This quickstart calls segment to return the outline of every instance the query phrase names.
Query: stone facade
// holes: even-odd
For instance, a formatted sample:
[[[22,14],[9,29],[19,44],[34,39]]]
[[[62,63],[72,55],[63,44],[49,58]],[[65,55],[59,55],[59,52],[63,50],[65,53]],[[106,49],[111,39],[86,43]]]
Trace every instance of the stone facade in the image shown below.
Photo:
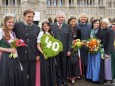
[[[62,11],[67,15],[66,17],[66,21],[71,15],[75,15],[78,18],[81,13],[85,13],[88,14],[88,18],[90,19],[91,18],[102,18],[106,17],[112,20],[115,20],[115,0],[0,0],[0,23],[1,23],[4,17],[7,13],[13,13],[15,16],[16,21],[17,21],[21,20],[22,16],[22,14],[24,10],[29,8],[32,9],[37,12],[38,10],[40,13],[40,21],[42,21],[42,20],[47,18],[52,20],[52,21],[54,20],[56,16],[55,16],[58,11]]]

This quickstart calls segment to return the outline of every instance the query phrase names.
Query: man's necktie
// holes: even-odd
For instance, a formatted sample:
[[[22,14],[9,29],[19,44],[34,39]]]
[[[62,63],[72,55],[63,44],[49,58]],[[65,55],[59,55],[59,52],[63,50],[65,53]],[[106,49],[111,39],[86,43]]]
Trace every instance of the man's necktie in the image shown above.
[[[59,24],[58,27],[58,29],[61,29],[61,24]]]

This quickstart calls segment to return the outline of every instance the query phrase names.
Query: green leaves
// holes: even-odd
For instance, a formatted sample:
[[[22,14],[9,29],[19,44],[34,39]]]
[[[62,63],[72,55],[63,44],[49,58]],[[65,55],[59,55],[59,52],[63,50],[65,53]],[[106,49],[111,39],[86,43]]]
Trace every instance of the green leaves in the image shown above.
[[[60,53],[63,49],[63,46],[61,42],[50,35],[48,34],[44,34],[41,39],[41,45],[43,52],[43,53],[46,57],[46,59],[51,58],[59,54],[59,51]]]

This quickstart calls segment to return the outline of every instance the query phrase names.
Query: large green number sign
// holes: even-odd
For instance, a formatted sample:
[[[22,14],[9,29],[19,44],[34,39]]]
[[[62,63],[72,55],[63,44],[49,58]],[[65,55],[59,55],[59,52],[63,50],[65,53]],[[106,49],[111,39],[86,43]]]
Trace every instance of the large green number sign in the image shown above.
[[[41,39],[41,46],[43,50],[43,54],[47,57],[47,59],[55,56],[59,54],[59,51],[60,53],[63,49],[63,47],[61,42],[50,35],[46,34],[44,34]]]

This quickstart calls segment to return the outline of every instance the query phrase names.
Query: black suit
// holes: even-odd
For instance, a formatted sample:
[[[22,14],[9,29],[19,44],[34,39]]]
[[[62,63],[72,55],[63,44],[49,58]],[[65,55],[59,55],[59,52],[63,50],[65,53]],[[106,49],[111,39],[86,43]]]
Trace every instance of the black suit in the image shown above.
[[[61,41],[63,45],[63,51],[59,53],[60,54],[56,56],[57,66],[56,70],[58,71],[56,71],[57,77],[57,82],[60,83],[61,81],[61,83],[66,81],[67,77],[67,61],[66,57],[67,59],[66,55],[67,57],[67,52],[70,51],[71,51],[72,38],[72,34],[70,26],[64,23],[63,24],[61,28],[62,29],[59,29],[57,23],[55,23],[51,25],[52,27],[53,34],[55,38]]]
[[[112,27],[111,25],[108,29],[104,29],[106,33],[105,32],[106,36],[106,41],[105,39],[106,43],[104,48],[106,49],[105,50],[105,54],[110,55],[111,53],[114,49],[114,32],[112,28]]]
[[[18,51],[19,58],[21,62],[23,69],[23,74],[22,72],[23,78],[22,76],[23,80],[23,86],[35,86],[35,82],[36,66],[36,61],[35,63],[36,59],[36,56],[40,54],[39,53],[37,49],[37,37],[39,33],[40,29],[37,25],[33,24],[34,25],[29,26],[25,24],[23,23],[25,22],[19,22],[15,24],[14,29],[13,29],[16,34],[16,37],[19,39],[25,40],[23,41],[25,42],[27,46],[25,47],[20,47],[17,49]],[[29,76],[29,79],[27,79],[27,76]]]

